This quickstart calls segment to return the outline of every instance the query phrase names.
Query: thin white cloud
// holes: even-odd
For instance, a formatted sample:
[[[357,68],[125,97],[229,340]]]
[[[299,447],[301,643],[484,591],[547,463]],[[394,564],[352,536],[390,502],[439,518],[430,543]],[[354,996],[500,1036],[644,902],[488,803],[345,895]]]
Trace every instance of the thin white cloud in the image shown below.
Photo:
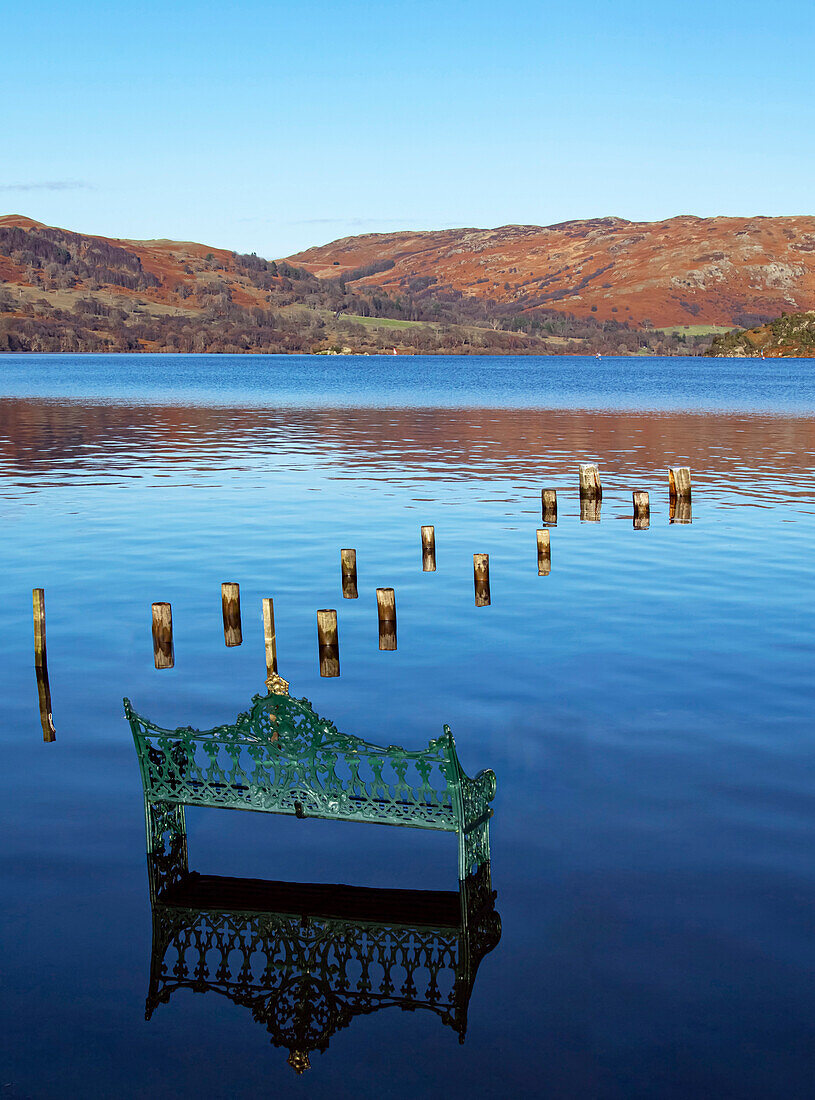
[[[56,180],[52,181],[28,182],[0,184],[0,192],[59,191],[65,191],[85,189],[92,189],[92,185],[84,181],[68,180]]]

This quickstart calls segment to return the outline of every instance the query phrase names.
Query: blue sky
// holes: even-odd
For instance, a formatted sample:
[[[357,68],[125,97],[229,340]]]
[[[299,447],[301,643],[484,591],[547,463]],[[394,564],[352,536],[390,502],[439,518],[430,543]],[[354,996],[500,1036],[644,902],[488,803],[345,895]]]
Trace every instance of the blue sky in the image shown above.
[[[3,50],[0,209],[83,231],[130,238],[174,237],[275,257],[349,234],[403,229],[536,223],[613,214],[633,219],[658,219],[679,214],[814,214],[815,106],[814,82],[815,4],[799,2],[745,3],[543,2],[324,2],[112,2],[0,0]]]

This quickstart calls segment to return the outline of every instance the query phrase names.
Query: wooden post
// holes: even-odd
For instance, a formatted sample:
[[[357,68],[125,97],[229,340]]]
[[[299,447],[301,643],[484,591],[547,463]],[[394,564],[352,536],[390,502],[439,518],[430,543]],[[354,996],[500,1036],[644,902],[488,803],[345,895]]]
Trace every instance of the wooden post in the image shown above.
[[[337,613],[336,609],[322,609],[317,611],[317,625],[320,671],[321,677],[336,677],[340,675],[339,658]]]
[[[350,599],[355,599],[358,597],[356,555],[356,549],[341,549],[341,564],[342,592],[343,598]]]
[[[476,607],[488,606],[490,602],[489,559],[488,554],[473,554],[474,576],[475,602]]]
[[[51,697],[47,666],[45,607],[44,588],[32,589],[35,668],[38,688],[39,708],[44,742],[52,742],[57,739],[53,723]]]
[[[538,576],[550,575],[551,567],[550,532],[548,528],[537,530]]]
[[[691,500],[691,480],[690,469],[686,467],[675,467],[668,470],[669,480],[669,492],[670,500],[683,499]]]
[[[228,648],[241,645],[242,639],[239,583],[225,582],[222,586],[222,605],[225,643]]]
[[[157,602],[152,604],[152,631],[155,669],[160,669],[174,668],[174,648],[171,604],[167,602]]]
[[[590,499],[602,499],[602,489],[598,464],[593,463],[579,465],[579,476],[580,494],[581,498]]]
[[[278,672],[273,598],[262,598],[262,607],[267,674],[267,678]]]
[[[377,588],[376,592],[378,617],[380,621],[396,621],[396,616],[395,593],[393,588]]]
[[[393,588],[378,588],[376,591],[379,626],[379,650],[397,650],[397,636],[396,632],[397,626],[396,616],[395,593]]]
[[[53,723],[50,687],[46,663],[41,665],[35,665],[35,669],[38,689],[39,707],[44,742],[51,743],[56,740],[56,731]]]
[[[545,488],[541,490],[542,514],[542,521],[545,523],[555,525],[557,524],[557,493],[555,488]]]
[[[32,590],[33,602],[34,645],[35,667],[41,667],[46,664],[46,630],[44,589],[36,588]]]
[[[338,636],[337,613],[335,609],[322,609],[317,611],[317,619],[318,645],[322,647],[327,646],[338,646]]]
[[[692,501],[690,468],[685,467],[676,467],[668,469],[669,481],[669,518],[671,523],[678,523],[687,524],[692,522]]]
[[[436,571],[435,540],[435,535],[434,526],[421,526],[421,533],[423,560],[423,571]]]
[[[649,495],[648,491],[642,490],[633,490],[633,528],[639,530],[648,529],[650,522],[650,512]]]

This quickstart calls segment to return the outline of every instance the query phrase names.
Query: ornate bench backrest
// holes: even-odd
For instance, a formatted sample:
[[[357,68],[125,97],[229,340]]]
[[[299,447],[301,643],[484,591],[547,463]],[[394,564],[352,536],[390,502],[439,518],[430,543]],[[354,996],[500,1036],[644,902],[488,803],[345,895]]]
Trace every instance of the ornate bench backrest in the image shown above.
[[[422,750],[408,751],[396,746],[381,747],[339,732],[333,724],[317,715],[307,700],[295,700],[286,695],[255,696],[251,710],[238,716],[236,723],[201,732],[190,727],[164,730],[136,714],[125,699],[125,712],[134,735],[146,801],[235,808],[406,825],[455,831],[462,825],[464,811],[461,788],[463,776],[449,729]]]

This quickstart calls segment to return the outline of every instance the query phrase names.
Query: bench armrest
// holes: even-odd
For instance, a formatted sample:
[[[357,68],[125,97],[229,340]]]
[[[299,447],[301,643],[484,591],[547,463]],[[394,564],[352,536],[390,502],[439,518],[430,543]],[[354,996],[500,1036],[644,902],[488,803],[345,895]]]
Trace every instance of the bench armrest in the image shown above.
[[[461,781],[461,788],[464,816],[464,825],[465,831],[486,820],[493,815],[493,811],[489,804],[494,798],[496,793],[496,777],[492,769],[484,769],[471,779],[462,774]]]

